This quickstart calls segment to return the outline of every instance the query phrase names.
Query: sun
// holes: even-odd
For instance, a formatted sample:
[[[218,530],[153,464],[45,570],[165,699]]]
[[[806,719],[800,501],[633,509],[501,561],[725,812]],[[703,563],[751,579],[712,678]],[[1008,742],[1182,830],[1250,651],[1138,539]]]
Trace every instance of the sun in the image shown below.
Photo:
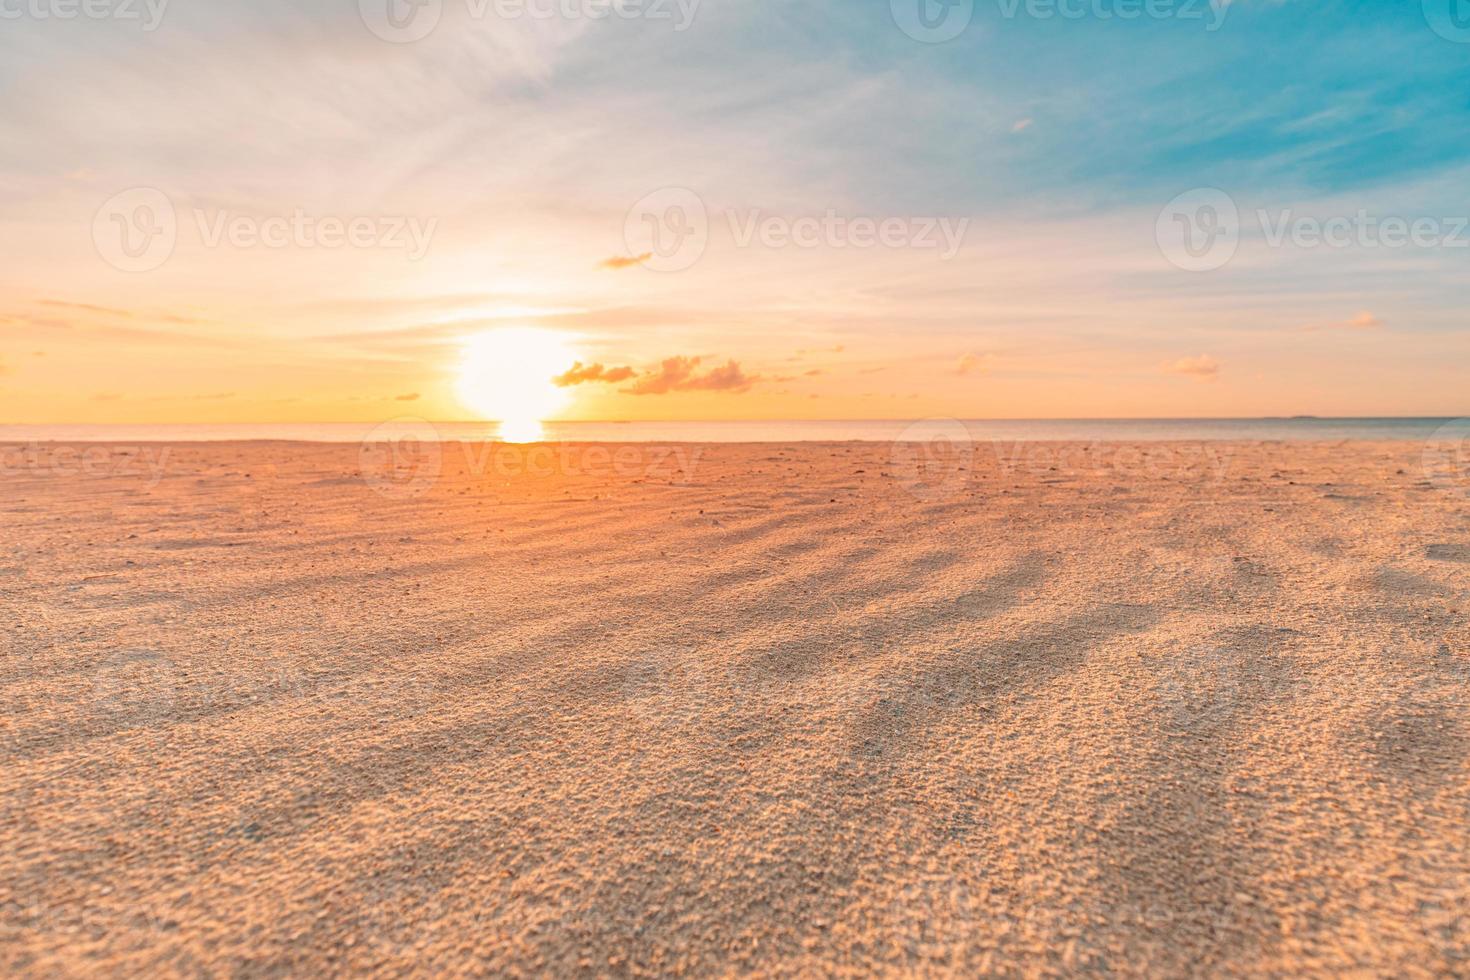
[[[499,421],[501,438],[516,442],[536,441],[541,438],[541,422],[556,415],[571,401],[568,390],[555,384],[553,379],[571,368],[577,359],[566,338],[556,333],[532,328],[503,328],[471,336],[465,344],[457,390],[461,402],[484,419]]]

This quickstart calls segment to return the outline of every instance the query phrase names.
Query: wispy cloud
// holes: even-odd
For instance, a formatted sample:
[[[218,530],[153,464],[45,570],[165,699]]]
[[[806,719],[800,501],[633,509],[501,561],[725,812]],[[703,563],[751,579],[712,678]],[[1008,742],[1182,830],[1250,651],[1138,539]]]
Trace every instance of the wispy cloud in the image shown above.
[[[1362,331],[1371,331],[1380,329],[1384,327],[1384,322],[1371,311],[1363,311],[1345,321],[1341,321],[1310,324],[1299,329],[1310,332],[1333,330]]]
[[[619,270],[637,266],[651,259],[653,255],[651,251],[634,256],[615,256],[607,258],[600,263],[600,267],[613,270]]]
[[[991,370],[995,360],[995,355],[988,353],[980,353],[968,352],[960,358],[955,370],[958,375],[963,376],[987,373]]]
[[[1213,381],[1217,379],[1220,373],[1220,366],[1214,358],[1207,355],[1202,355],[1195,357],[1185,357],[1165,365],[1163,369],[1168,373],[1176,374],[1194,378],[1203,381]]]
[[[131,311],[115,308],[85,303],[81,303],[48,299],[39,301],[41,306],[87,312],[117,317],[130,318],[134,315]]]

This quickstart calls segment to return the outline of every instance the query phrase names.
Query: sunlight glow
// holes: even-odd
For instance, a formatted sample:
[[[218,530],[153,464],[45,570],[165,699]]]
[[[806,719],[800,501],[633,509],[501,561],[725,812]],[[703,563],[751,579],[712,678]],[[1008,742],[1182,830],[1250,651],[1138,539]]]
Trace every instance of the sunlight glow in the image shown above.
[[[562,410],[570,401],[570,390],[555,385],[553,379],[571,368],[576,360],[576,354],[562,335],[532,328],[505,328],[474,335],[466,343],[457,389],[458,396],[462,403],[485,419],[500,421],[500,437],[507,442],[539,441],[543,434],[540,423]]]
[[[508,443],[530,443],[541,442],[545,440],[545,428],[539,420],[525,419],[521,420],[508,420],[501,423],[498,429],[498,437],[500,441]]]

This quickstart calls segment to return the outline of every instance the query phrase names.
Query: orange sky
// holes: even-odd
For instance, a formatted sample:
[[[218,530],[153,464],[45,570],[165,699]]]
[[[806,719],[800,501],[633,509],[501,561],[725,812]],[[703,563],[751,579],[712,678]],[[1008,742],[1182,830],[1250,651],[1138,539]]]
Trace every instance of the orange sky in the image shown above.
[[[480,333],[510,327],[554,331],[583,365],[626,370],[565,389],[565,419],[975,418],[1465,414],[1465,249],[1450,247],[1307,247],[1270,241],[1256,213],[1451,219],[1463,207],[1464,147],[1447,138],[1446,88],[1350,73],[1339,60],[1271,46],[1314,28],[1287,4],[1234,4],[1218,33],[1148,24],[1110,34],[1108,86],[1094,85],[1085,63],[1100,49],[1036,23],[1007,24],[1005,46],[978,29],[943,47],[914,42],[883,14],[814,40],[797,11],[706,4],[687,28],[583,21],[461,25],[452,18],[414,44],[384,43],[349,10],[283,9],[270,21],[254,7],[223,2],[209,9],[172,6],[155,32],[113,24],[22,23],[4,47],[0,133],[12,155],[0,176],[0,423],[371,421],[407,414],[452,421],[478,414],[463,397],[464,348]],[[1200,187],[1227,187],[1240,213],[1229,258],[1196,272],[1166,242],[1171,201]],[[1373,28],[1416,48],[1415,70],[1426,75],[1459,64],[1453,51],[1423,47],[1418,17]],[[1190,85],[1201,70],[1250,55],[1261,68],[1230,91]],[[1405,152],[1385,155],[1371,136],[1388,131]]]

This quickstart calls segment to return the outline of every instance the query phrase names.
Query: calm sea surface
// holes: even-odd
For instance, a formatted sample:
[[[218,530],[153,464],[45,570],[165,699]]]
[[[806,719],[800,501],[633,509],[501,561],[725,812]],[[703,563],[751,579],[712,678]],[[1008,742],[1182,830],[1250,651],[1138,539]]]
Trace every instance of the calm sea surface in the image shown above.
[[[975,440],[1097,441],[1224,440],[1425,440],[1447,425],[1470,426],[1470,422],[1448,418],[1310,418],[1306,419],[1237,419],[820,421],[631,422],[550,422],[539,430],[502,433],[497,423],[433,423],[398,420],[385,424],[387,433],[410,431],[428,439],[483,440],[597,442],[680,442],[929,441],[939,433],[962,433]],[[0,445],[39,441],[89,441],[108,442],[278,440],[355,444],[381,428],[373,423],[327,423],[317,424],[142,425],[0,425]]]

